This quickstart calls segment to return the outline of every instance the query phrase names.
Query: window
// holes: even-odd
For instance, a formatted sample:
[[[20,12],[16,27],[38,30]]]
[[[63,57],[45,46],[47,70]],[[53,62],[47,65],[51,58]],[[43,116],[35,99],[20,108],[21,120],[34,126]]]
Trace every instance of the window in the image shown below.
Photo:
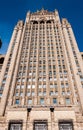
[[[44,98],[40,98],[40,104],[43,105],[44,103]]]
[[[58,80],[56,79],[58,78],[54,77],[54,81]]]
[[[17,84],[16,89],[20,89],[20,85],[18,85]]]
[[[7,130],[22,130],[22,123],[17,121],[15,122],[12,123],[12,121],[9,125],[9,129]]]
[[[80,75],[80,80],[83,81],[83,77],[81,76]]]
[[[46,88],[46,86],[47,85],[43,84],[43,88]]]
[[[19,94],[20,93],[16,92],[15,96],[18,96]]]
[[[35,85],[32,85],[32,88],[35,88]]]
[[[58,91],[55,91],[55,95],[58,95]]]
[[[54,95],[54,92],[52,91],[51,90],[50,95]]]
[[[61,88],[64,88],[64,84],[61,84]]]
[[[35,81],[35,78],[33,78],[33,81]],[[35,88],[35,85],[34,86]]]
[[[2,83],[5,83],[6,81],[6,79],[3,79]]]
[[[63,122],[59,122],[59,130],[73,130],[73,125],[72,121],[67,122],[69,121],[61,121]]]
[[[40,90],[39,92],[39,96],[42,96],[42,92]]]
[[[69,83],[66,83],[66,87],[69,87],[68,84]]]
[[[52,81],[52,77],[49,77],[49,80]]]
[[[29,78],[29,81],[31,81],[31,78]]]
[[[27,92],[27,96],[30,96],[32,94],[29,92]]]
[[[29,73],[30,77],[32,74],[33,73]]]
[[[57,99],[55,98],[53,98],[53,104],[57,104]]]
[[[15,105],[16,103],[17,105],[20,103],[19,99],[16,99],[15,101]]]
[[[31,85],[29,85],[26,87],[30,89],[31,87]]]
[[[54,88],[54,85],[50,85],[50,88]]]
[[[24,85],[21,85],[21,89],[25,88],[24,87]]]
[[[32,103],[32,99],[28,99],[28,104],[31,105]]]
[[[62,95],[65,95],[65,93],[66,92],[62,91]]]
[[[43,95],[46,96],[46,91],[45,92],[44,90]]]
[[[2,97],[2,93],[0,93],[0,97]]]
[[[32,96],[35,96],[35,92],[32,92]]]
[[[20,78],[16,80],[19,82],[22,80]]]
[[[23,77],[22,82],[25,82],[25,79]]]
[[[70,98],[66,98],[66,103],[67,105],[70,104]]]
[[[72,93],[69,91],[67,91],[67,94],[70,95]]]
[[[42,88],[42,85],[39,85],[39,88]]]
[[[23,92],[21,92],[20,94],[21,98],[23,96]]]
[[[34,130],[47,130],[47,121],[42,121],[44,120],[41,121],[37,120],[39,121],[35,121],[34,124]]]

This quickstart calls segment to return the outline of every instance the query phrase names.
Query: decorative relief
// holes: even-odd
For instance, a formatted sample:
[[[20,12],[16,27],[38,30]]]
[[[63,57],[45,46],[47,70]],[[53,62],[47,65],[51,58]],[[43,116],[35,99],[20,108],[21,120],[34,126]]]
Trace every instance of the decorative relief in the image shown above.
[[[46,10],[45,10],[42,8],[41,10],[31,14],[34,15],[46,15],[53,14],[53,12],[49,12]]]

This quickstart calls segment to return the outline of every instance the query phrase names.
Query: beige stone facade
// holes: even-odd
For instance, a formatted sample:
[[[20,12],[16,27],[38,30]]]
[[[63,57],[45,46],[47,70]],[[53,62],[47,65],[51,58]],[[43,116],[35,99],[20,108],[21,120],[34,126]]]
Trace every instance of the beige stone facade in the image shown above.
[[[23,21],[19,21],[15,27],[11,38],[9,46],[0,75],[0,130],[83,130],[83,62],[75,38],[72,28],[69,22],[65,19],[60,20],[60,18],[57,9],[53,12],[49,12],[43,9],[34,13],[28,12],[26,17],[25,24]]]

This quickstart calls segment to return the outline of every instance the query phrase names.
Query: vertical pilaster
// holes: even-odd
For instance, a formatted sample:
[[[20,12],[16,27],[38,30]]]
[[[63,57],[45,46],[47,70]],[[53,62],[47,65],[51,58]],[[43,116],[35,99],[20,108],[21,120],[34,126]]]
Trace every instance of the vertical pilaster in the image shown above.
[[[29,21],[28,26],[29,27],[31,27],[30,30],[31,28],[30,33],[30,37],[28,45],[29,44],[28,52],[27,61],[26,73],[25,77],[26,75],[25,79],[26,77],[25,82],[27,83],[27,77],[29,70],[29,64],[30,56],[31,44],[32,33],[33,29],[32,31],[33,27],[33,23],[30,23]],[[27,100],[27,98],[25,99]],[[25,102],[27,103],[27,101]],[[31,25],[30,26],[30,24],[31,24]],[[26,85],[27,85],[28,84],[26,84]],[[26,95],[25,94],[25,96],[26,96]],[[23,104],[24,104],[24,103],[23,102]]]
[[[48,52],[47,39],[47,33],[46,20],[45,22],[45,43],[46,49],[45,47],[46,53],[45,51],[46,55],[46,88],[47,98],[47,102],[46,102],[48,106],[50,103],[49,90],[49,74],[48,61]]]
[[[53,21],[52,24],[52,30],[53,36],[54,48],[55,52],[53,53],[55,53],[55,57],[56,61],[55,60],[56,64],[55,62],[57,70],[56,71],[57,82],[58,90],[58,98],[61,98],[60,97],[61,92],[60,85],[60,81],[59,83],[60,79],[59,72],[59,67],[58,62],[57,53],[56,42],[54,30],[54,26],[56,27],[56,21],[54,21],[54,25],[53,26]],[[58,34],[57,33],[57,35],[58,35]],[[60,100],[61,99],[59,99],[59,100]]]
[[[39,73],[38,75],[39,71],[39,50],[40,52],[39,47],[39,39],[40,27],[40,22],[38,22],[38,31],[37,44],[37,56],[36,69],[36,77],[35,90],[35,97],[34,104],[37,105],[38,103],[38,79]]]

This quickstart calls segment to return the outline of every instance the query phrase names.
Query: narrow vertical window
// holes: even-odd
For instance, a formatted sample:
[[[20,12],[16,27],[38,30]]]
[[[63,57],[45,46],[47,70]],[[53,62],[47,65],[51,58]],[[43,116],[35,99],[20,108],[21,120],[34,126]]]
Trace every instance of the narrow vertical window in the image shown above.
[[[53,98],[53,104],[57,104],[57,99],[55,98]]]
[[[16,99],[15,102],[15,104],[18,104],[16,105],[20,104],[20,100],[18,99]]]
[[[44,98],[40,98],[40,104],[43,105],[44,103]]]
[[[70,103],[70,98],[66,98],[66,105],[69,105]]]
[[[32,99],[28,99],[28,105],[31,105],[32,103]]]

